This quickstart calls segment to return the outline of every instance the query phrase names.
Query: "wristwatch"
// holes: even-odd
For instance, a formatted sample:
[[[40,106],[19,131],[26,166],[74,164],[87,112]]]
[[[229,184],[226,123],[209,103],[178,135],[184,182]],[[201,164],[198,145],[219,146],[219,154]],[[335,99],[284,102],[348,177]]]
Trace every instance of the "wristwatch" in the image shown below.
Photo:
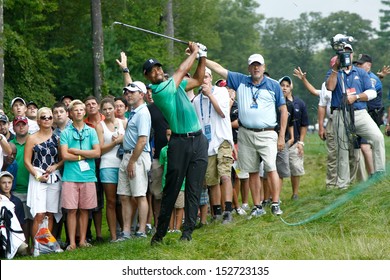
[[[358,94],[355,96],[357,97],[356,101],[359,101],[360,99],[360,95]]]

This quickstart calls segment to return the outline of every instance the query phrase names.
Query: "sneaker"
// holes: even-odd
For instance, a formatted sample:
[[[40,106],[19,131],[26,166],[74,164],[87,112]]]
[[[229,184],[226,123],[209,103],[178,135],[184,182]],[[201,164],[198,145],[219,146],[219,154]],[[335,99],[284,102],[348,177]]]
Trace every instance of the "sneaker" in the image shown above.
[[[181,233],[181,230],[175,229],[177,230],[173,230],[173,233]]]
[[[18,247],[17,254],[18,254],[22,256],[27,256],[28,254],[28,245],[24,242]]]
[[[174,233],[174,230],[168,230],[168,233]]]
[[[124,239],[122,240],[127,240],[132,238],[130,233],[126,232],[128,233],[122,232],[119,238]]]
[[[243,203],[245,204],[242,204],[241,208],[246,211],[249,211],[250,209],[249,205],[247,203]]]
[[[103,237],[96,237],[95,243],[104,243],[104,241]]]
[[[153,227],[149,224],[147,224],[146,227],[146,233],[147,235],[151,235],[153,231]]]
[[[161,237],[156,234],[154,234],[151,240],[151,246],[153,246],[158,245],[163,243],[163,238]]]
[[[279,205],[277,204],[272,204],[271,206],[271,210],[272,214],[276,215],[280,215],[283,214],[283,211],[281,210]]]
[[[136,238],[146,238],[147,237],[146,233],[142,232],[136,232],[135,235]]]
[[[248,215],[248,219],[250,219],[254,217],[259,217],[266,214],[266,211],[262,208],[254,207],[251,212],[249,216]]]
[[[246,211],[242,208],[240,207],[237,208],[233,210],[235,210],[235,214],[236,213],[241,216],[247,215]]]
[[[268,199],[264,200],[263,199],[262,203],[261,203],[263,208],[270,207],[271,203],[272,202]]]
[[[298,198],[298,194],[293,194],[291,198],[293,200],[298,200],[299,196]]]
[[[183,234],[180,238],[179,240],[182,241],[188,242],[192,240],[192,239],[191,235],[185,234],[187,235]]]
[[[214,215],[212,218],[212,222],[217,222],[222,221],[223,217],[223,215]]]
[[[233,219],[232,214],[232,212],[228,211],[224,211],[223,216],[222,224],[228,224],[232,223]]]

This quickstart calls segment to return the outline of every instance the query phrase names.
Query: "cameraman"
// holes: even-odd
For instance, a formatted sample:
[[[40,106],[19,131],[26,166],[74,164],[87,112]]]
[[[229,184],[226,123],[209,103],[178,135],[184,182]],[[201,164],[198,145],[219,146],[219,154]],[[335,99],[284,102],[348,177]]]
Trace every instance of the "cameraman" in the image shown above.
[[[338,167],[337,168],[337,186],[341,189],[348,188],[351,183],[350,177],[349,160],[349,149],[352,144],[352,136],[358,135],[372,142],[374,154],[374,172],[385,172],[385,156],[384,137],[380,130],[367,111],[367,101],[375,98],[377,94],[366,71],[353,65],[341,68],[340,65],[340,56],[336,62],[326,75],[326,86],[329,91],[332,91],[331,110],[333,113],[333,118],[334,130],[336,138],[337,156]],[[344,52],[350,53],[350,62],[353,58],[353,47],[349,44],[344,44]]]

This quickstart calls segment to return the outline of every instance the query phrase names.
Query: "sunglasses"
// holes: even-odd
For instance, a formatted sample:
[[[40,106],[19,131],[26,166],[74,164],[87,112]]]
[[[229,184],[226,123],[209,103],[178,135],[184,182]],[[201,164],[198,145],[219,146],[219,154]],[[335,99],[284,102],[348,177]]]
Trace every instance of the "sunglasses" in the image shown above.
[[[46,121],[51,120],[54,118],[51,116],[42,116],[41,115],[40,120],[45,120]]]
[[[128,87],[137,88],[139,92],[143,92],[141,88],[137,85],[133,83],[131,83],[126,86]],[[125,90],[124,95],[130,94],[129,93],[133,94],[136,93],[128,90]]]

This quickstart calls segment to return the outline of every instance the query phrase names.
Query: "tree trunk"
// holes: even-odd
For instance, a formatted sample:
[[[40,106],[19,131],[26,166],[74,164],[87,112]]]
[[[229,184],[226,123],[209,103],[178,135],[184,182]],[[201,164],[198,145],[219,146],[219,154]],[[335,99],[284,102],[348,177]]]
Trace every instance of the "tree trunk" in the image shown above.
[[[166,15],[167,20],[166,31],[166,35],[171,36],[169,37],[174,37],[174,30],[173,11],[173,0],[168,0],[166,8],[167,17]],[[174,70],[172,65],[174,57],[174,41],[172,40],[168,40],[167,43],[167,48],[169,56],[170,65],[167,69],[169,73],[173,73]]]
[[[103,77],[102,68],[104,59],[103,58],[103,32],[102,23],[101,4],[101,0],[91,0],[91,17],[92,23],[93,57],[93,67],[94,83],[93,87],[94,95],[100,101],[102,97],[102,91]]]
[[[3,18],[3,0],[0,0],[0,109],[4,109],[4,28],[3,23],[4,25]]]

